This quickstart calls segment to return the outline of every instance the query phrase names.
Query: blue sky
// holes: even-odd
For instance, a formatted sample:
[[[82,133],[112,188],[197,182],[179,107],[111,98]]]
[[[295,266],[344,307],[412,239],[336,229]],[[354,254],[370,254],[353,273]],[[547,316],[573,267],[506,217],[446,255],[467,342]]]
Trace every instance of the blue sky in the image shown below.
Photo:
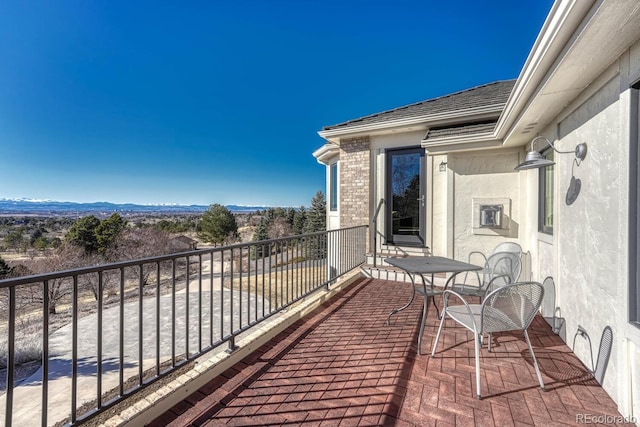
[[[491,1],[350,1],[346,0],[194,1],[38,1],[5,0],[0,5],[0,198],[25,198],[83,202],[103,201],[136,203],[308,205],[315,192],[324,189],[324,169],[310,154],[324,143],[317,133],[321,127],[494,81],[516,78],[552,5],[552,0]]]

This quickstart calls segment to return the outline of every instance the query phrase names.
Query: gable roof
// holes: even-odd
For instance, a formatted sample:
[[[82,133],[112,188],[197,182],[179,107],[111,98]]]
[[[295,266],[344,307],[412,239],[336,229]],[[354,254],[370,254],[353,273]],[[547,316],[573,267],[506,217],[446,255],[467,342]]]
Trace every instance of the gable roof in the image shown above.
[[[349,128],[409,119],[416,119],[436,115],[441,115],[484,107],[497,106],[503,107],[507,100],[516,81],[516,80],[497,81],[454,93],[385,111],[340,123],[323,127],[323,131],[336,130],[348,130]]]

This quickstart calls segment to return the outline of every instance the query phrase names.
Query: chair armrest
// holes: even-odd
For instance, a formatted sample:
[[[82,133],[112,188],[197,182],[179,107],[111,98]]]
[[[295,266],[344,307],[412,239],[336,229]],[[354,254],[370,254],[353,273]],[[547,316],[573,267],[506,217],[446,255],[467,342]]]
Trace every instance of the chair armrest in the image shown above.
[[[445,283],[444,290],[446,290],[450,288],[450,286],[452,286],[456,284],[455,282],[455,278],[460,274],[463,273],[467,273],[465,272],[458,272],[454,273],[449,277]]]
[[[442,313],[443,318],[448,313],[447,309],[449,306],[449,297],[453,296],[460,300],[465,307],[466,307],[467,313],[473,325],[474,332],[477,336],[478,332],[478,325],[476,325],[475,319],[473,315],[473,311],[472,311],[470,306],[463,296],[456,292],[451,290],[445,290],[442,295],[443,301],[443,315]],[[452,319],[456,319],[450,315],[449,315]]]
[[[504,280],[507,282],[501,286],[505,286],[511,284],[512,282],[510,275],[506,274],[501,274],[494,277],[493,277],[487,285],[487,293],[489,293],[498,288],[494,287],[497,280]]]
[[[448,302],[450,297],[453,296],[460,300],[463,304],[467,307],[470,314],[472,313],[468,303],[462,295],[452,290],[444,290],[442,295],[443,301],[443,305],[445,309],[449,304]]]
[[[478,255],[482,257],[483,259],[483,265],[486,264],[487,260],[487,256],[483,253],[479,251],[471,251],[468,255],[468,263],[472,263],[471,260],[473,254]]]
[[[482,285],[479,275],[477,271],[463,271],[454,273],[449,277],[445,283],[444,290],[449,289],[455,285],[461,285],[463,289],[467,286],[474,287],[481,287]],[[469,285],[467,282],[467,278],[469,273],[476,275],[477,285]],[[455,283],[455,278],[462,274],[464,274],[464,280],[460,283]]]

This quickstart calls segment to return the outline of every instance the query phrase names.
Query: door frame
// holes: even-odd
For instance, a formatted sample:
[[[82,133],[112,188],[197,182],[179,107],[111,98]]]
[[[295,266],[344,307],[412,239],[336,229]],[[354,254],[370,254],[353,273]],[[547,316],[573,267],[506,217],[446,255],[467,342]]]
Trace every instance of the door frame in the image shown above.
[[[386,203],[385,204],[385,237],[386,243],[390,245],[403,246],[426,247],[426,235],[427,193],[427,174],[426,151],[421,146],[415,147],[393,148],[385,149],[385,170],[384,191]],[[393,202],[391,181],[392,177],[392,159],[395,154],[413,154],[415,153],[420,154],[419,175],[419,191],[420,195],[419,212],[419,228],[417,236],[402,236],[393,234],[392,220]]]

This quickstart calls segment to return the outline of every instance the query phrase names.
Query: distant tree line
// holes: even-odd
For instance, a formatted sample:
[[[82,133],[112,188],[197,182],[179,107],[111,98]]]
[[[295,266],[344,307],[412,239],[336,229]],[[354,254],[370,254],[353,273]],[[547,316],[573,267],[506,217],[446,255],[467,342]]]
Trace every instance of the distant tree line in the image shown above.
[[[42,250],[52,247],[58,247],[62,240],[58,237],[51,237],[52,234],[59,234],[64,230],[68,229],[73,222],[73,218],[63,217],[58,218],[26,217],[0,217],[0,237],[3,237],[0,246],[0,250],[12,250],[18,252],[24,252],[31,248],[38,250]]]
[[[289,208],[290,209],[274,208],[263,211],[260,220],[253,236],[253,241],[262,241],[270,239],[276,239],[287,236],[294,236],[313,233],[326,230],[326,204],[323,192],[319,191],[312,199],[310,208],[308,209],[303,206],[297,209]],[[251,258],[261,258],[271,255],[273,249],[271,245],[264,245],[260,246],[252,246]],[[317,250],[309,250],[308,253],[314,253],[318,255]],[[306,245],[309,247],[310,243]]]
[[[129,223],[116,212],[103,220],[92,214],[78,219],[66,218],[0,218],[0,249],[24,252],[30,248],[37,252],[30,254],[31,262],[12,267],[0,257],[0,279],[10,277],[47,272],[176,252],[176,247],[170,236],[182,233],[194,233],[202,242],[217,245],[238,242],[238,216],[222,205],[213,203],[201,216],[191,215],[184,218],[170,219],[165,218],[150,222]],[[326,205],[324,195],[320,190],[312,199],[310,207],[288,208],[278,207],[270,208],[248,215],[246,221],[254,227],[252,241],[272,239],[326,230]],[[56,232],[60,237],[47,237]]]

